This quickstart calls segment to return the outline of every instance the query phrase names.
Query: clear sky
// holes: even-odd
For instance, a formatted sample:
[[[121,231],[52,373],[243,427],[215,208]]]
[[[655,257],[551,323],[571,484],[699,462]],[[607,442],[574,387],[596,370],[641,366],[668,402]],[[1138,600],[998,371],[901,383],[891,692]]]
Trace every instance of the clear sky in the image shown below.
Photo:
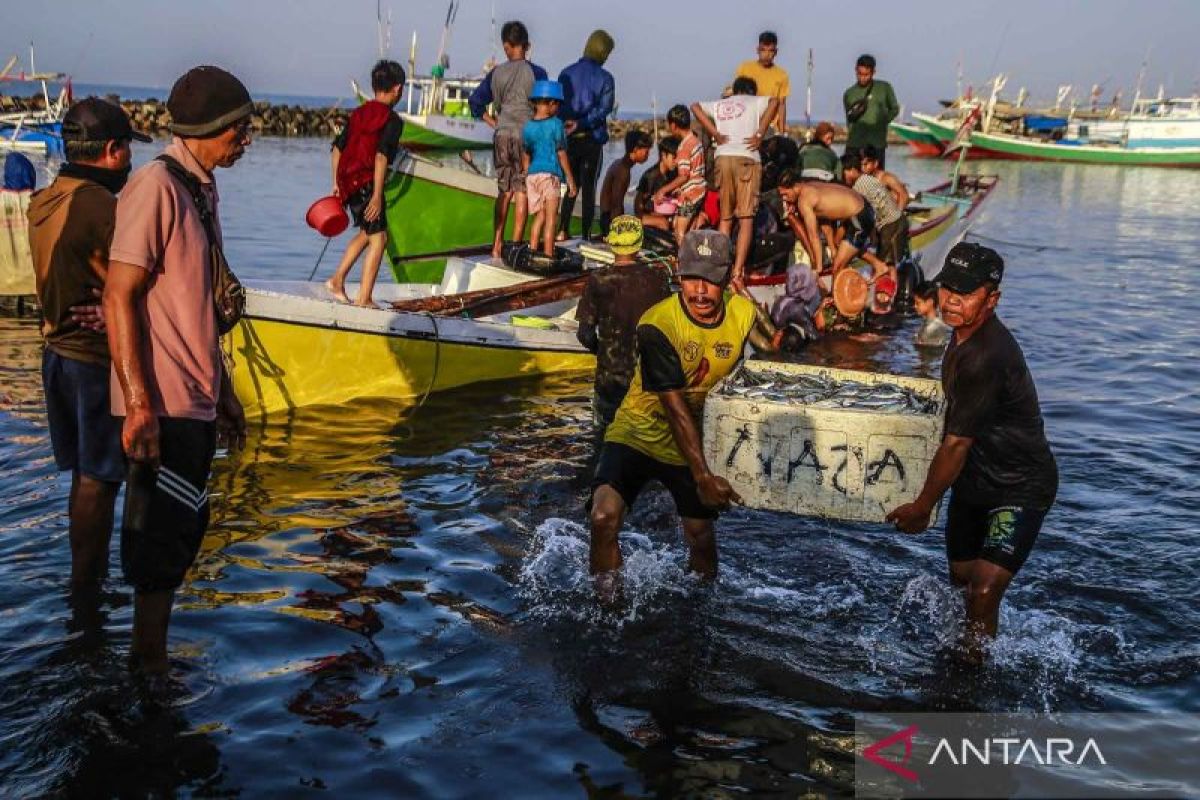
[[[879,76],[892,82],[906,110],[932,110],[938,98],[954,96],[957,61],[962,60],[967,83],[981,86],[994,71],[1010,73],[1007,95],[1026,85],[1035,98],[1052,99],[1057,85],[1070,82],[1085,99],[1093,83],[1103,83],[1105,101],[1120,87],[1128,101],[1144,56],[1151,52],[1144,93],[1164,82],[1170,94],[1192,94],[1200,81],[1200,0],[1065,0],[834,2],[826,0],[693,0],[677,4],[624,0],[495,0],[496,23],[519,18],[530,27],[534,59],[553,74],[576,59],[590,30],[604,26],[618,42],[608,66],[616,77],[619,104],[627,110],[647,110],[655,93],[660,105],[715,97],[741,60],[753,57],[758,31],[772,28],[780,37],[780,62],[793,76],[789,117],[803,114],[806,50],[814,49],[814,117],[835,116],[858,53],[871,52],[879,59]],[[39,68],[72,72],[78,82],[167,87],[191,65],[213,62],[240,75],[255,93],[347,95],[349,77],[364,79],[377,53],[376,0],[42,0],[37,3],[4,0],[0,62],[17,53],[26,67],[29,40],[36,41]],[[448,0],[382,0],[392,14],[392,56],[406,63],[412,30],[418,33],[418,71],[426,73],[436,54]],[[449,49],[452,74],[478,72],[492,48],[491,0],[463,0]]]

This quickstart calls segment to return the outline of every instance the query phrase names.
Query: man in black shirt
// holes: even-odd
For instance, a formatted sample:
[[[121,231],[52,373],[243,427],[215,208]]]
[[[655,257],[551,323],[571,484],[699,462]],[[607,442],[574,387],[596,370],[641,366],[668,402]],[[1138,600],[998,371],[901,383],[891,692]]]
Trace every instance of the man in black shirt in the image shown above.
[[[611,268],[592,271],[583,291],[576,313],[578,323],[577,340],[598,358],[595,374],[593,408],[597,441],[602,443],[604,434],[626,394],[632,379],[637,357],[636,331],[639,320],[645,311],[671,294],[668,274],[648,264],[639,263],[637,257],[643,242],[643,225],[636,217],[624,215],[612,220],[607,240],[616,258]]]
[[[894,509],[886,518],[904,533],[919,533],[927,527],[932,510],[947,489],[953,487],[946,523],[946,548],[952,582],[965,590],[968,627],[964,638],[965,654],[970,661],[981,662],[985,643],[996,634],[1000,604],[1005,590],[1028,556],[1058,489],[1057,467],[1046,438],[1036,390],[1019,345],[994,312],[999,300],[1004,260],[992,249],[971,243],[960,243],[950,250],[938,280],[942,317],[955,331],[942,363],[942,379],[947,401],[944,436],[917,500]]]

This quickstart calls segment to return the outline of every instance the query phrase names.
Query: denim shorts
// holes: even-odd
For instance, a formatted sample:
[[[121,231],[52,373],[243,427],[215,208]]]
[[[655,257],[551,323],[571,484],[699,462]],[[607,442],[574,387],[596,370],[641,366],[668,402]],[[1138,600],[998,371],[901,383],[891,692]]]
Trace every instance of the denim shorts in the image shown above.
[[[111,415],[110,394],[110,368],[108,364],[97,364],[63,356],[47,348],[44,352],[42,369],[43,383],[52,449],[57,467],[64,471],[75,471],[84,476],[100,481],[118,483],[124,480],[126,468],[121,441],[122,420]]]

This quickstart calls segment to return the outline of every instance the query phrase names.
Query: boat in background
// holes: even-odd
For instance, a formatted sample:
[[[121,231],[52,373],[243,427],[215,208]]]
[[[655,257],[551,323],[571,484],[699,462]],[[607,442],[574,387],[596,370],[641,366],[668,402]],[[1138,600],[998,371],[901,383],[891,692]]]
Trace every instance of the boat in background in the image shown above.
[[[1115,106],[1107,112],[1076,113],[1073,108],[1065,117],[1056,112],[1063,99],[1062,89],[1054,113],[996,114],[997,92],[1003,84],[1002,76],[996,79],[991,98],[986,105],[977,104],[979,110],[986,108],[976,129],[970,133],[970,149],[965,158],[974,160],[987,159],[1041,161],[1129,166],[1200,167],[1200,97],[1135,99],[1128,114],[1118,114]],[[952,114],[933,116],[914,113],[912,117],[943,145],[948,145],[955,137],[959,120]]]
[[[467,100],[472,91],[481,83],[482,78],[443,78],[431,75],[410,80],[405,86],[408,97],[408,110],[400,113],[405,125],[400,141],[402,146],[416,150],[435,149],[470,150],[492,148],[493,131],[487,124],[471,116]],[[420,95],[413,112],[413,94]]]
[[[43,108],[35,110],[19,108],[11,97],[0,97],[0,151],[8,150],[46,155],[50,157],[63,157],[65,153],[62,136],[62,118],[72,103],[72,87],[70,77],[62,73],[38,73],[34,68],[34,52],[31,44],[30,53],[30,73],[20,72],[12,75],[12,69],[16,62],[14,55],[0,71],[0,83],[40,83]],[[50,97],[49,82],[63,83],[55,100]]]
[[[943,153],[945,145],[938,137],[922,126],[892,121],[889,126],[890,130],[898,136],[908,145],[911,155],[917,157],[937,157]]]

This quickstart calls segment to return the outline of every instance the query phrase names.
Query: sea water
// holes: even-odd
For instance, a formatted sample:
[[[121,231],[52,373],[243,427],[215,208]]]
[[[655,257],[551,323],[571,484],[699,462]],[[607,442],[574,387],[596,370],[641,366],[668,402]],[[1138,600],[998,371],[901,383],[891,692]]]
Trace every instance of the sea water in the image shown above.
[[[301,411],[252,424],[245,452],[219,455],[212,480],[213,520],[198,561],[180,592],[171,631],[172,684],[148,688],[126,672],[132,597],[116,562],[99,602],[72,604],[67,595],[66,477],[54,471],[41,398],[39,338],[33,320],[0,319],[0,783],[4,796],[143,794],[399,797],[794,794],[845,794],[854,788],[848,735],[856,712],[876,709],[1026,711],[1200,711],[1196,531],[1200,526],[1200,431],[1196,176],[1183,171],[995,163],[973,166],[1002,176],[974,228],[1008,263],[999,312],[1025,350],[1062,474],[1060,494],[1030,559],[1008,593],[988,668],[964,673],[941,656],[960,634],[961,599],[946,582],[941,528],[911,537],[891,530],[736,509],[718,522],[721,569],[711,584],[692,578],[669,496],[652,489],[640,500],[620,540],[627,566],[622,603],[603,605],[589,589],[585,517],[591,410],[587,380],[520,382],[435,395],[417,413],[384,401]],[[302,224],[306,206],[328,188],[328,145],[315,140],[257,140],[236,168],[219,171],[222,217],[231,262],[245,278],[306,278],[323,242]],[[803,355],[811,363],[936,378],[940,358],[913,348],[908,327],[893,336],[827,339]],[[890,166],[916,190],[942,179],[945,164],[908,160],[896,153]],[[317,276],[331,269],[345,239],[335,242]],[[139,163],[156,148],[137,146]]]

